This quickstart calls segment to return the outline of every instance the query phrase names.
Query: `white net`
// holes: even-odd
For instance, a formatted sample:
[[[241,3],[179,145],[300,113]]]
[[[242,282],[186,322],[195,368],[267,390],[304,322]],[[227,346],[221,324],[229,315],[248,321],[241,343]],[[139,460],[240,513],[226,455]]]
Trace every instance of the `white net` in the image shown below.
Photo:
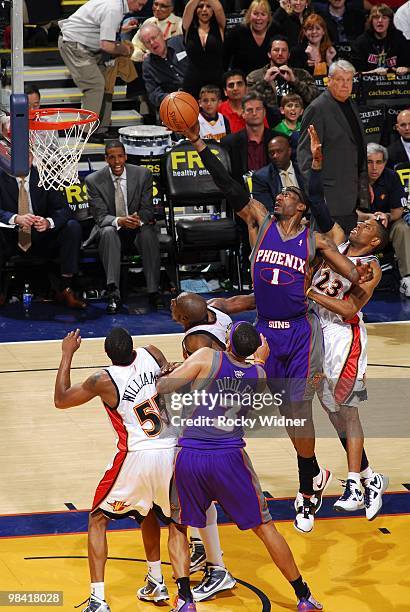
[[[36,121],[38,126],[40,123],[61,124],[57,129],[30,129],[30,149],[33,156],[33,163],[39,172],[39,185],[47,190],[52,189],[58,190],[62,187],[67,187],[79,182],[78,173],[78,163],[88,139],[98,126],[99,122],[94,113],[88,111],[71,109],[68,113],[65,109],[55,111],[46,115],[39,115],[31,118],[31,128]],[[88,123],[76,123],[86,119]],[[68,128],[67,122],[73,122]]]

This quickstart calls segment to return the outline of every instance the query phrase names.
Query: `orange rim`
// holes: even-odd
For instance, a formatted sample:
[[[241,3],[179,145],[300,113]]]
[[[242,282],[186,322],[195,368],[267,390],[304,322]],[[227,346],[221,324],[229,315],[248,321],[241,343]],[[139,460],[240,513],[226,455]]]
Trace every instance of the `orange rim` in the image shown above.
[[[29,110],[29,126],[30,130],[61,130],[68,129],[74,125],[84,125],[93,123],[99,120],[99,116],[94,112],[83,109],[61,108],[44,108],[46,109]],[[58,113],[61,115],[78,113],[79,118],[67,120],[68,121],[42,121],[42,117],[47,117]]]

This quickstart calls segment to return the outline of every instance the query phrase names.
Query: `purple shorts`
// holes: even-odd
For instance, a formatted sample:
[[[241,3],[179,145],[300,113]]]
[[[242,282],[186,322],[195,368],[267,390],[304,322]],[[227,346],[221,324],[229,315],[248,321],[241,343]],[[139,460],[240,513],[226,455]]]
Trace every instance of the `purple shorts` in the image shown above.
[[[308,312],[306,317],[287,321],[270,321],[259,318],[256,323],[256,329],[265,336],[270,348],[270,353],[265,368],[269,386],[273,392],[285,390],[291,401],[297,402],[312,399],[316,390],[316,386],[321,380],[322,366],[324,357],[323,350],[323,338],[319,318],[312,312]]]
[[[182,448],[177,452],[171,495],[171,511],[173,520],[179,524],[200,528],[206,527],[206,512],[213,501],[218,501],[224,511],[241,530],[251,529],[272,520],[267,504],[251,462],[246,452],[241,448],[235,448],[228,451],[223,450],[207,451]]]

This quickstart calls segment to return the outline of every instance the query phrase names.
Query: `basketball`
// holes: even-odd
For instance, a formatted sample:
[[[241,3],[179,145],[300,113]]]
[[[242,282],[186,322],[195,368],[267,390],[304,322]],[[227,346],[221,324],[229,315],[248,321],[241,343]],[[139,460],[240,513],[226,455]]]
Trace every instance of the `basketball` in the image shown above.
[[[161,120],[168,128],[176,132],[183,132],[185,129],[193,127],[197,121],[199,113],[199,107],[197,102],[194,97],[187,93],[182,91],[178,91],[170,94],[165,97],[160,106],[159,112]]]

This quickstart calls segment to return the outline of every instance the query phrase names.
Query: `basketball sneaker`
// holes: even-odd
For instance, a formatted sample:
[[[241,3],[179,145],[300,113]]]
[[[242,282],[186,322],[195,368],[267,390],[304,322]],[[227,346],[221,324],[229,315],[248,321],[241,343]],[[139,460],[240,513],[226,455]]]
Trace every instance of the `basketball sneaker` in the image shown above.
[[[360,487],[355,480],[351,479],[347,479],[345,482],[345,490],[342,496],[336,501],[334,505],[334,509],[338,511],[343,511],[352,512],[364,508],[364,501],[363,494]]]
[[[139,600],[146,601],[150,601],[155,602],[164,601],[169,599],[169,595],[168,590],[164,582],[159,582],[149,574],[146,577],[146,585],[137,591],[137,596]]]
[[[196,606],[194,602],[189,602],[184,599],[178,594],[176,597],[174,604],[174,608],[169,612],[197,612],[197,610]]]
[[[364,479],[363,483],[364,489],[364,505],[367,519],[371,521],[377,516],[382,506],[382,496],[388,487],[389,481],[388,477],[378,473],[374,472],[370,479]]]
[[[200,601],[208,599],[214,596],[216,593],[231,589],[236,585],[236,581],[226,568],[218,566],[207,564],[204,576],[201,582],[195,587],[192,590],[195,601]]]
[[[310,497],[305,497],[302,493],[298,492],[295,502],[296,515],[294,523],[295,529],[304,533],[308,533],[313,530],[314,522],[314,516],[316,509],[317,499],[314,495]]]
[[[306,597],[301,598],[298,602],[297,609],[298,611],[319,610],[323,610],[323,606],[318,601],[314,599],[312,595],[310,594],[309,596],[305,598]]]
[[[190,556],[190,574],[194,573],[198,571],[204,571],[206,568],[206,555],[204,546],[201,540],[194,539],[191,538],[190,547],[191,551]]]
[[[322,497],[324,492],[332,481],[332,474],[329,470],[324,468],[320,468],[319,474],[313,478],[313,489],[315,497],[317,500],[315,512],[316,513],[320,510],[322,503]]]
[[[87,601],[89,605],[81,612],[110,612],[110,608],[106,601],[99,598],[92,594]]]

